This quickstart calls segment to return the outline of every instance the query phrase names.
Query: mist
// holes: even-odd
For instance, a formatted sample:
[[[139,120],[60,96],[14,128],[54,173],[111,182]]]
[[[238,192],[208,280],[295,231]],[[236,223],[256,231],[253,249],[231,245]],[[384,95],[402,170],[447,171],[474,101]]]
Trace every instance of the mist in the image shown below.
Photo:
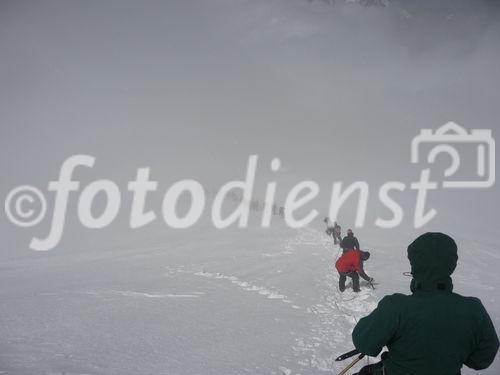
[[[456,238],[465,260],[459,266],[457,284],[472,295],[479,294],[488,308],[495,308],[496,271],[482,272],[497,261],[499,187],[429,190],[424,210],[436,209],[437,215],[421,228],[413,226],[418,193],[410,187],[419,181],[426,163],[411,164],[411,141],[424,129],[436,129],[451,121],[466,129],[490,129],[494,139],[500,131],[500,2],[481,0],[419,0],[329,1],[315,0],[27,1],[1,0],[0,7],[0,196],[4,200],[15,187],[26,184],[41,189],[47,200],[47,215],[36,227],[17,227],[2,209],[0,216],[0,265],[2,280],[3,315],[0,370],[32,372],[34,362],[46,373],[230,373],[268,373],[282,362],[292,369],[303,354],[287,353],[288,332],[307,338],[307,313],[318,299],[332,291],[330,244],[323,238],[323,220],[329,213],[334,183],[342,183],[342,189],[362,180],[369,188],[365,225],[355,227],[359,196],[353,193],[336,218],[344,229],[353,228],[363,245],[375,247],[373,266],[389,280],[379,289],[386,294],[408,289],[400,273],[409,269],[404,248],[418,233],[443,231]],[[300,216],[317,209],[317,218],[300,233],[284,226],[282,218],[274,217],[269,229],[259,228],[261,216],[251,212],[250,228],[216,230],[210,222],[212,195],[208,196],[202,219],[190,229],[171,229],[161,218],[162,199],[170,186],[183,179],[196,180],[212,193],[231,180],[244,180],[250,155],[259,156],[252,199],[263,202],[269,183],[276,183],[276,206],[282,207],[291,189],[302,181],[316,182],[320,194],[296,213]],[[94,167],[77,166],[71,177],[81,185],[69,195],[62,239],[52,251],[38,252],[28,248],[32,238],[45,238],[50,231],[56,195],[48,190],[49,182],[57,180],[63,162],[75,154],[95,157]],[[121,208],[115,220],[104,229],[86,229],[77,213],[81,190],[96,180],[112,180],[121,190]],[[156,221],[135,230],[129,227],[132,197],[127,187],[141,168],[150,168],[150,179],[158,182],[157,191],[149,194],[145,206],[156,213]],[[390,193],[404,211],[402,225],[386,230],[375,224],[377,218],[389,219],[393,213],[379,198],[380,189],[391,180],[403,184],[404,190]],[[303,374],[327,370],[330,353],[351,346],[327,341],[309,347],[314,355]],[[257,299],[245,299],[239,293],[256,290],[266,298],[286,302],[267,311]],[[464,179],[476,174],[475,151],[464,153],[460,172]],[[432,166],[431,180],[440,183],[451,160],[441,155]],[[345,307],[353,314],[367,313],[376,305],[371,295],[366,301]],[[351,330],[352,326],[322,321],[325,336]],[[107,206],[101,194],[91,208],[97,214]],[[55,348],[39,351],[48,333]],[[176,301],[199,301],[205,305],[193,309]],[[122,302],[135,297],[158,304]],[[278,172],[270,168],[275,157],[282,163]],[[179,212],[189,210],[189,201],[181,202]],[[129,341],[141,349],[129,354]],[[214,284],[226,280],[225,293]],[[225,210],[234,209],[234,202],[225,203]],[[498,360],[489,371],[489,375],[498,370]],[[493,320],[498,327],[499,317],[497,309]],[[207,311],[202,320],[195,311]],[[162,328],[148,326],[160,320]],[[265,343],[248,342],[254,336]],[[193,353],[184,349],[193,342]],[[332,304],[327,313],[337,314]]]
[[[100,178],[122,181],[132,180],[138,167],[151,167],[152,178],[159,180],[163,189],[180,178],[196,178],[215,188],[230,178],[242,178],[249,154],[260,155],[259,168],[264,176],[257,184],[263,187],[272,157],[280,157],[284,167],[275,178],[279,181],[278,197],[283,201],[290,187],[306,178],[317,181],[322,191],[312,207],[327,215],[332,182],[366,181],[371,185],[370,216],[384,215],[384,208],[377,204],[376,191],[386,181],[395,180],[409,183],[418,180],[419,170],[410,164],[410,141],[423,128],[436,128],[451,120],[467,128],[498,128],[499,46],[499,7],[494,1],[393,1],[387,7],[313,1],[214,1],[128,2],[30,2],[2,1],[0,16],[0,51],[1,191],[3,197],[16,185],[28,183],[45,189],[48,181],[54,180],[63,161],[73,154],[88,154],[98,158],[94,170],[81,172],[82,183]],[[491,239],[497,237],[493,225],[499,200],[498,188],[481,191],[446,191],[446,198],[431,193],[428,203],[440,212],[428,226]],[[2,238],[31,236],[35,230],[19,232],[1,216]],[[406,193],[401,201],[411,216],[414,196]],[[15,249],[3,247],[2,252],[24,252],[20,242],[13,242]],[[345,218],[353,216],[346,207]]]

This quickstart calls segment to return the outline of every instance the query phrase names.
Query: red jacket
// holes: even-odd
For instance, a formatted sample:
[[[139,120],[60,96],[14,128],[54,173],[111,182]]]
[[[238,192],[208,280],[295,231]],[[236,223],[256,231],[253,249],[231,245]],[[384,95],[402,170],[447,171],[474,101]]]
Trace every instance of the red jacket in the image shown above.
[[[357,250],[350,250],[341,256],[337,261],[335,265],[336,269],[341,273],[348,273],[352,271],[356,271],[360,274],[364,274],[362,263],[361,255],[361,251]]]

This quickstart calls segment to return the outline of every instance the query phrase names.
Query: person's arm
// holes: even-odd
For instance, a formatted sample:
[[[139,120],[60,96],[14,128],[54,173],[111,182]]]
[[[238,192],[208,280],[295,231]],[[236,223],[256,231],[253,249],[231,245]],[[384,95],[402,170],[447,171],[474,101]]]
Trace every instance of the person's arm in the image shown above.
[[[363,261],[360,261],[360,262],[356,268],[356,270],[361,277],[365,280],[367,281],[371,281],[371,279],[365,272],[363,266]]]
[[[360,250],[360,247],[358,239],[356,237],[354,238],[355,248],[358,250]]]
[[[499,347],[499,341],[493,324],[490,317],[481,302],[477,300],[481,314],[477,321],[479,322],[479,329],[476,335],[476,347],[468,357],[464,364],[470,368],[477,370],[485,369],[491,365],[495,358]]]
[[[385,296],[379,303],[376,309],[370,314],[359,321],[353,330],[352,337],[353,343],[357,350],[366,355],[375,357],[379,354],[383,347],[387,345],[395,335],[399,326],[398,295]]]

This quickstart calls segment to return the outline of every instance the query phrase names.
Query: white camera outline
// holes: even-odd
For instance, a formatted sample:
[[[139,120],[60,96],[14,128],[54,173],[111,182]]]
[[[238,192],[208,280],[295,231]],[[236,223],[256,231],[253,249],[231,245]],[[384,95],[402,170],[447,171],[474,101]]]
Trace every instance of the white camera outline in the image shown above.
[[[422,129],[419,135],[415,136],[412,141],[411,148],[411,163],[416,164],[419,160],[419,145],[422,143],[441,143],[430,150],[426,161],[431,164],[435,162],[437,155],[444,152],[448,153],[452,159],[452,164],[445,171],[445,176],[450,177],[457,171],[460,165],[460,157],[458,151],[448,143],[478,143],[477,172],[480,177],[486,175],[485,165],[488,160],[488,172],[487,179],[478,181],[442,181],[443,188],[489,188],[495,185],[495,141],[492,135],[491,129],[472,129],[469,134],[468,131],[454,122],[448,122],[437,129],[434,133],[432,129]],[[488,145],[488,157],[486,158],[485,144]]]

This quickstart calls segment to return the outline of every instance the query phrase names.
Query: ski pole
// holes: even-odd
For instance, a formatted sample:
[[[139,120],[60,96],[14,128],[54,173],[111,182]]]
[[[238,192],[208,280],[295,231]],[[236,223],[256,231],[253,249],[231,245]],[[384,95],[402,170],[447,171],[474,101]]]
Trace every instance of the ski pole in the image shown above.
[[[375,288],[372,281],[369,281],[369,285],[371,286],[374,291],[375,289]]]
[[[341,371],[338,375],[343,375],[345,374],[365,356],[364,354],[360,354],[355,360],[348,365],[345,369]]]

